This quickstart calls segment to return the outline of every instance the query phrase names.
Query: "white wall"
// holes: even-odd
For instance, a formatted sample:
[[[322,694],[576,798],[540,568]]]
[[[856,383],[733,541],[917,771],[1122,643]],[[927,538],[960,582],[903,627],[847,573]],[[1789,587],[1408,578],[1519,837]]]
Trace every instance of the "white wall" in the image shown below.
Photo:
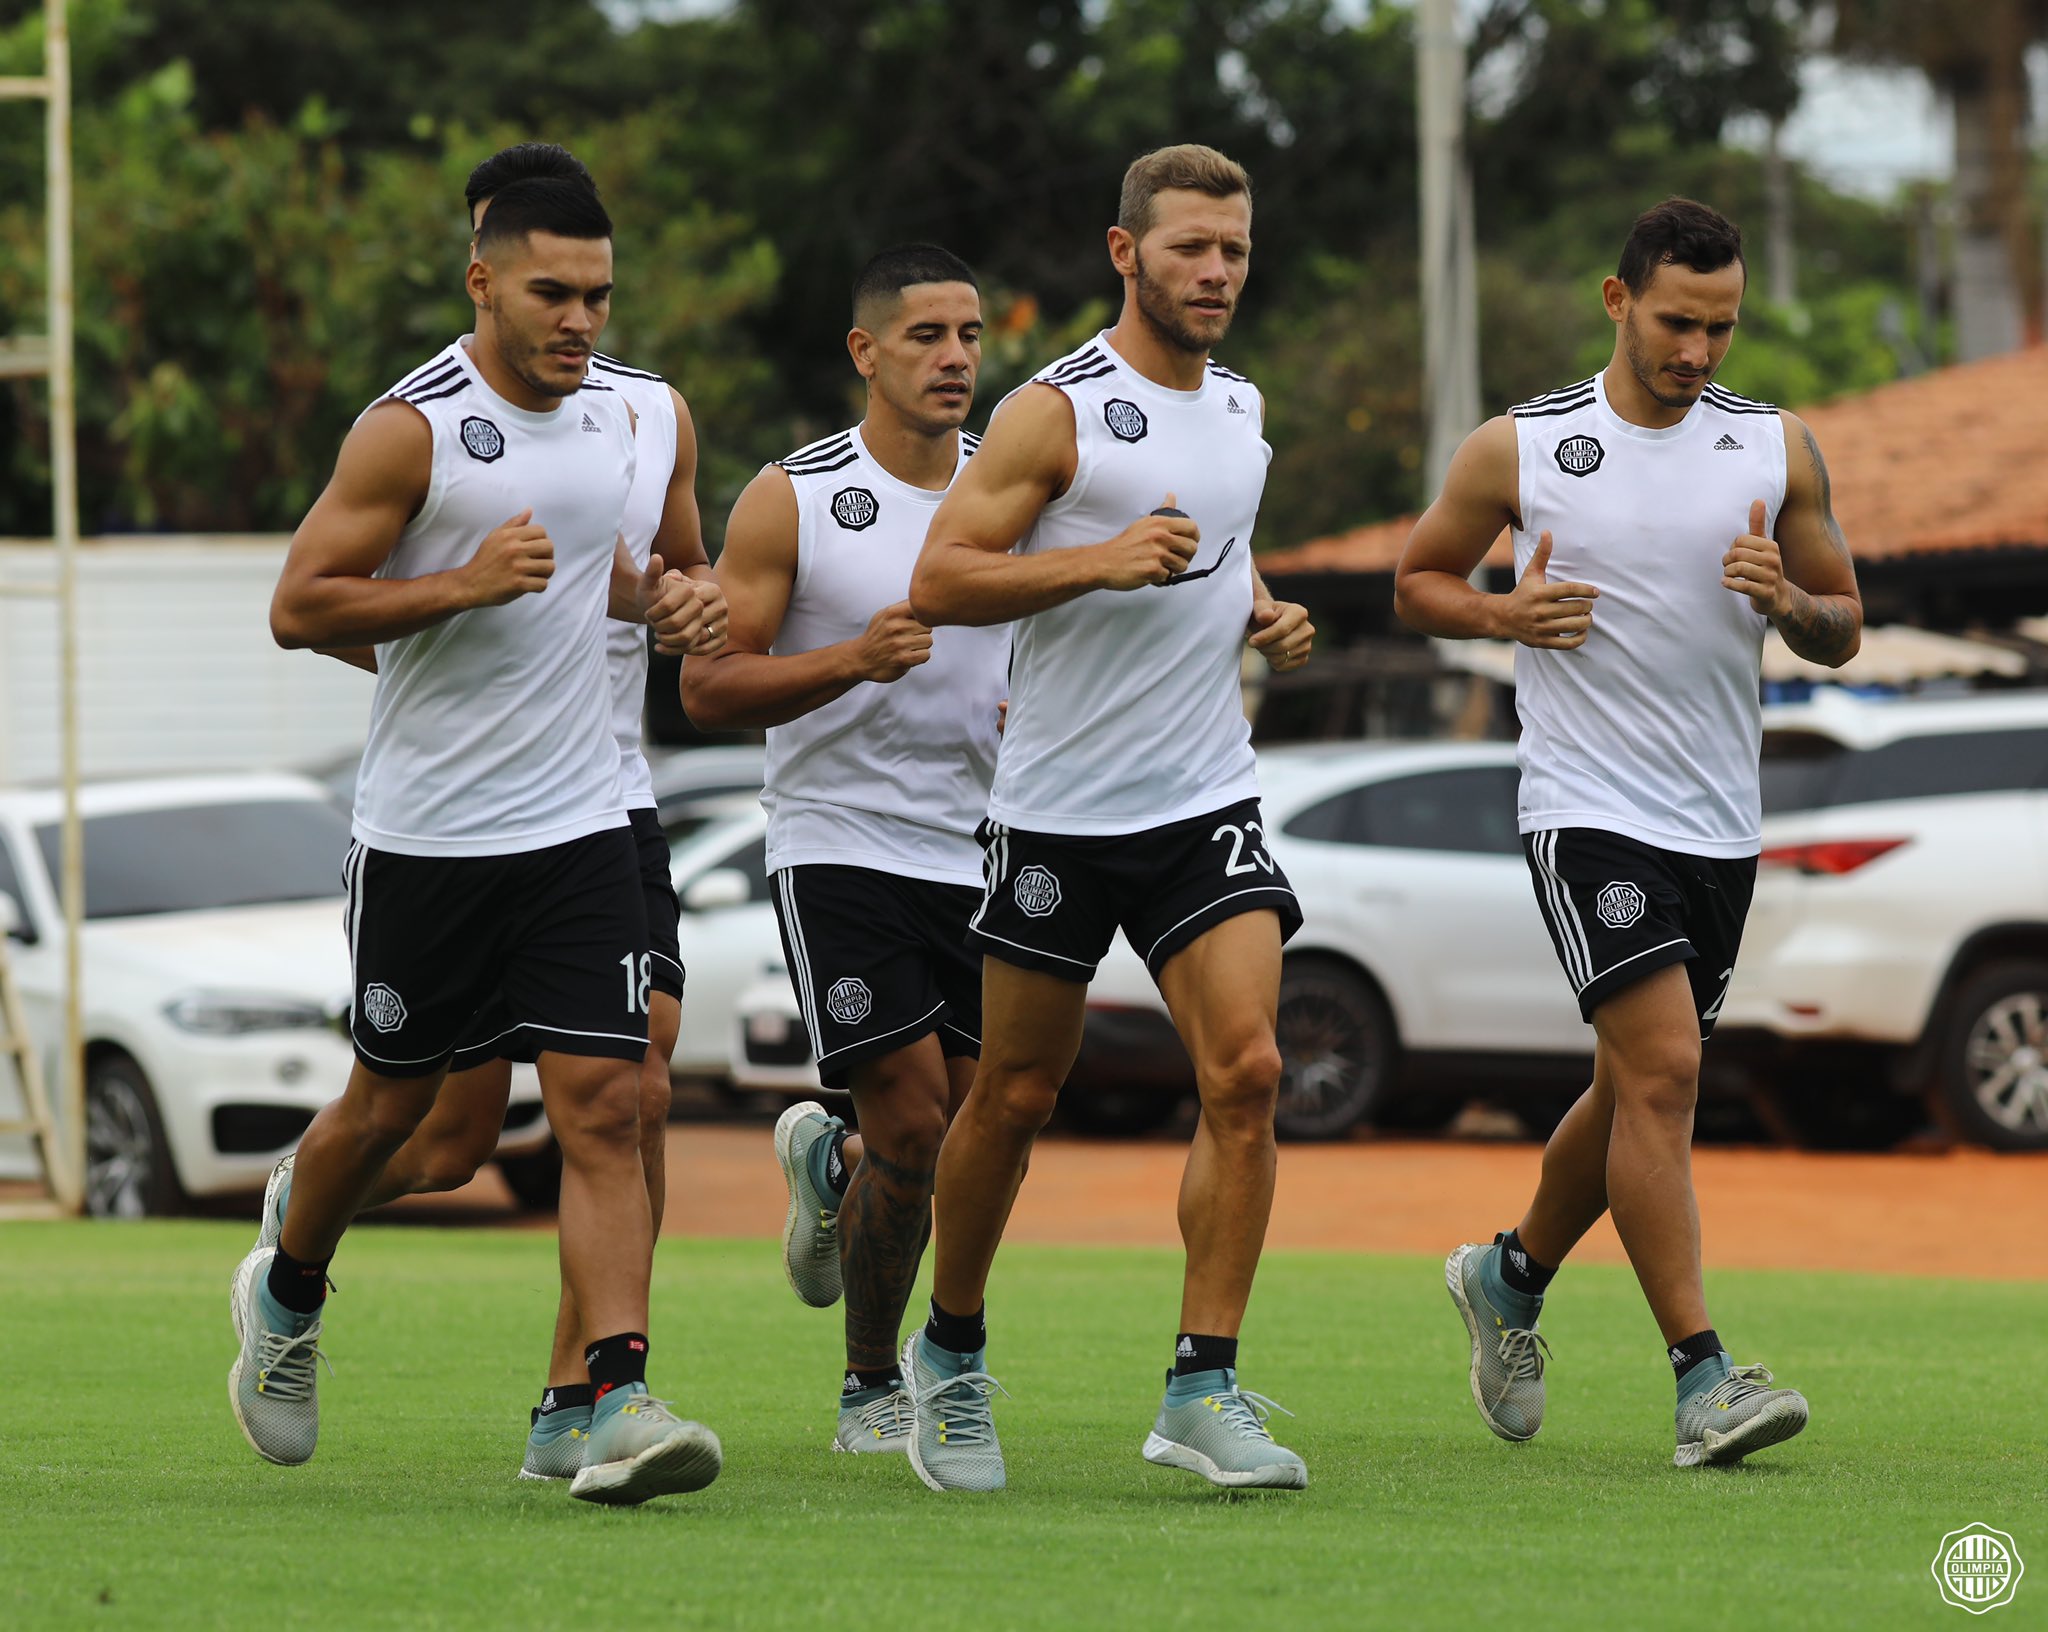
[[[250,768],[299,768],[360,749],[366,734],[373,677],[328,658],[276,648],[268,632],[268,606],[288,541],[281,536],[115,538],[86,541],[79,550],[80,763],[86,776]],[[54,600],[0,596],[0,783],[53,780],[59,771],[58,651]],[[0,584],[51,578],[54,551],[46,543],[0,542]]]

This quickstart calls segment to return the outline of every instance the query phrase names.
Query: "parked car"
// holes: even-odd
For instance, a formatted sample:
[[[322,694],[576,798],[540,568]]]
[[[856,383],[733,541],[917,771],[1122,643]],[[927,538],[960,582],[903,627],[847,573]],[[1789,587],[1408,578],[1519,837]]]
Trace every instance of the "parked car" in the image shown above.
[[[80,791],[85,840],[85,918],[81,948],[86,1066],[87,1203],[94,1215],[173,1213],[189,1198],[260,1189],[277,1157],[293,1146],[317,1109],[343,1089],[353,1059],[344,1024],[350,985],[340,872],[349,837],[348,818],[317,782],[292,774],[248,774],[90,784]],[[58,897],[61,799],[55,790],[0,791],[0,889],[14,921],[8,949],[54,1094],[62,1032],[65,930]],[[497,1157],[521,1195],[540,1193],[555,1152],[531,1070],[517,1073]],[[29,1155],[16,1140],[7,1151],[17,1172]]]
[[[1259,760],[1270,849],[1297,888],[1308,919],[1284,959],[1277,1028],[1284,1063],[1278,1124],[1288,1138],[1330,1137],[1366,1120],[1410,1126],[1448,1121],[1476,1083],[1522,1102],[1539,1121],[1569,1101],[1589,1078],[1591,1034],[1579,1019],[1534,902],[1516,828],[1516,769],[1509,744],[1324,744],[1266,750]],[[1103,1132],[1138,1132],[1162,1123],[1192,1088],[1191,1069],[1148,971],[1119,934],[1090,991],[1083,1047],[1061,1104],[1068,1121]],[[763,979],[742,1000],[733,1035],[739,1081],[787,1090],[803,1080],[809,1057],[791,1058],[802,1037],[786,988]]]
[[[1810,702],[1766,710],[1764,847],[1754,906],[1719,1025],[1731,1044],[1751,1050],[1797,1132],[1879,1143],[1920,1122],[1929,1107],[1967,1138],[2002,1149],[2048,1149],[2048,693],[1867,701],[1829,689]]]
[[[766,815],[755,802],[729,800],[727,813],[714,816],[672,847],[672,875],[681,907],[678,930],[681,961],[686,972],[679,1037],[671,1062],[674,1073],[729,1084],[733,1070],[732,1026],[741,993],[783,962],[765,862]]]
[[[688,748],[671,752],[653,751],[648,755],[657,816],[672,843],[686,838],[713,819],[756,804],[763,786],[767,750],[761,745],[741,745]]]

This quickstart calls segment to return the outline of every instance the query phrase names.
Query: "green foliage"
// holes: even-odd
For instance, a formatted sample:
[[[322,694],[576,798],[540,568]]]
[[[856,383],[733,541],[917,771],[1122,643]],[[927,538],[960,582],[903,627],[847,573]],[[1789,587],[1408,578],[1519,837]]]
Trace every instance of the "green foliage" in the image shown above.
[[[555,1314],[555,1244],[549,1233],[358,1226],[341,1249],[327,1320],[319,1455],[301,1469],[261,1464],[235,1430],[222,1383],[234,1351],[224,1297],[248,1224],[144,1223],[0,1226],[0,1373],[49,1383],[0,1391],[0,1531],[11,1566],[0,1578],[0,1620],[13,1632],[186,1628],[905,1627],[960,1608],[988,1627],[1088,1632],[1098,1628],[1923,1627],[1946,1624],[1928,1567],[1943,1534],[1976,1517],[2013,1532],[2036,1570],[2048,1433],[2013,1383],[2034,1363],[2048,1286],[1799,1273],[1721,1272],[1710,1288],[1742,1361],[1764,1360],[1814,1401],[1808,1433],[1733,1470],[1673,1470],[1670,1375],[1632,1275],[1621,1265],[1572,1267],[1545,1310],[1552,1408],[1539,1441],[1504,1446],[1478,1422],[1466,1387],[1467,1343],[1434,1259],[1269,1253],[1245,1331],[1245,1381],[1295,1412],[1274,1425],[1312,1468],[1306,1492],[1232,1497],[1139,1458],[1177,1320],[1178,1253],[1006,1246],[991,1291],[992,1365],[1012,1395],[995,1401],[1011,1486],[993,1500],[934,1496],[900,1458],[831,1453],[840,1324],[789,1297],[772,1242],[665,1240],[654,1262],[652,1374],[658,1388],[721,1434],[726,1470],[700,1495],[605,1511],[513,1476]]]
[[[333,0],[74,0],[81,451],[87,528],[290,528],[325,478],[336,443],[365,401],[471,321],[462,289],[461,182],[474,161],[506,140],[561,139],[592,164],[619,225],[620,286],[607,347],[672,377],[690,400],[704,454],[701,498],[714,541],[732,498],[761,462],[849,420],[860,403],[844,348],[847,284],[868,253],[911,238],[945,242],[982,273],[989,319],[981,408],[1114,314],[1118,293],[1102,243],[1127,159],[1168,140],[1207,140],[1246,162],[1255,179],[1257,252],[1238,327],[1222,356],[1263,388],[1276,454],[1259,539],[1280,545],[1422,501],[1412,12],[1324,0],[1041,0],[1013,6],[938,0],[745,0],[624,26],[633,9],[584,0],[417,1],[399,9]],[[1792,10],[1772,0],[1492,0],[1473,51],[1484,402],[1490,411],[1559,383],[1610,335],[1596,290],[1635,211],[1674,190],[1708,198],[1754,225],[1763,218],[1757,161],[1713,144],[1730,114],[1783,112],[1796,82]],[[1907,285],[1906,235],[1895,215],[1802,185],[1798,205],[1805,315],[1751,314],[1735,365],[1754,388],[1800,402],[1865,385],[1895,365],[1873,325]],[[0,333],[41,328],[41,135],[34,109],[0,105]],[[41,386],[0,384],[0,533],[44,531],[48,499]],[[0,72],[34,71],[41,27],[35,14],[0,30]]]

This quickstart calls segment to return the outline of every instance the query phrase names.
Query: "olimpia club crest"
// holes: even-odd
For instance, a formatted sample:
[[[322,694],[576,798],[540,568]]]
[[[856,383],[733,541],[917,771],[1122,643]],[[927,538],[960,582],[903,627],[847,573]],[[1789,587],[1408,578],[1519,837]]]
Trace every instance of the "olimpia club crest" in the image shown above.
[[[827,1012],[834,1020],[843,1025],[854,1025],[866,1019],[873,1009],[872,993],[866,983],[858,977],[845,977],[835,981],[827,992],[826,1004]]]
[[[1600,890],[1596,899],[1596,908],[1601,921],[1611,929],[1629,928],[1641,919],[1648,903],[1643,892],[1633,881],[1612,881]]]
[[[1107,427],[1118,440],[1132,444],[1144,438],[1149,428],[1147,417],[1137,405],[1125,399],[1112,399],[1104,404],[1103,413]]]
[[[468,416],[461,421],[460,434],[464,447],[472,457],[482,462],[493,462],[501,458],[505,450],[504,440],[500,429],[491,421],[480,416]]]
[[[1576,477],[1588,476],[1599,468],[1604,458],[1604,450],[1598,439],[1585,435],[1574,435],[1562,441],[1555,450],[1555,460],[1564,473]]]
[[[878,502],[872,492],[866,488],[850,487],[837,491],[832,502],[832,513],[836,522],[843,528],[857,531],[866,529],[875,523],[879,514]]]

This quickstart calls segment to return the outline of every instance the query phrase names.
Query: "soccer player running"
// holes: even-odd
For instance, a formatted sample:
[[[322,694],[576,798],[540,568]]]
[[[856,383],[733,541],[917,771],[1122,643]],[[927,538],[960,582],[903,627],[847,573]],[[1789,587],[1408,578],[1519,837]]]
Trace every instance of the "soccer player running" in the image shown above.
[[[1759,1366],[1735,1366],[1706,1312],[1690,1151],[1701,1058],[1732,974],[1760,851],[1760,652],[1767,625],[1804,658],[1839,666],[1858,650],[1862,612],[1849,550],[1831,509],[1829,476],[1813,434],[1798,418],[1712,383],[1733,337],[1747,276],[1738,229],[1708,206],[1674,197],[1639,216],[1602,291],[1617,343],[1603,373],[1524,404],[1475,430],[1453,459],[1441,494],[1415,527],[1397,573],[1397,610],[1412,627],[1441,638],[1513,638],[1521,735],[1520,827],[1540,909],[1595,1042],[1595,1078],[1550,1139],[1535,1197],[1515,1229],[1451,1253],[1445,1277],[1471,1337],[1470,1387],[1485,1423],[1501,1438],[1526,1441],[1542,1427],[1546,1346],[1536,1332],[1546,1287],[1576,1242],[1609,1209],[1661,1332],[1676,1379],[1676,1464],[1728,1463],[1800,1432],[1808,1404]],[[1466,581],[1503,527],[1511,528],[1519,581],[1509,593],[1485,594]]]
[[[667,591],[654,570],[637,571],[619,536],[636,469],[635,417],[618,392],[585,389],[612,292],[611,221],[585,181],[529,178],[500,189],[484,220],[466,278],[476,326],[366,411],[344,442],[334,476],[295,536],[272,606],[273,633],[285,647],[378,647],[378,679],[346,867],[356,1063],[343,1094],[301,1140],[279,1244],[252,1250],[236,1273],[232,1306],[241,1348],[228,1382],[237,1421],[258,1453],[281,1464],[307,1461],[317,1442],[316,1370],[327,1266],[346,1227],[430,1108],[465,1028],[493,997],[537,1060],[547,1114],[563,1152],[560,1259],[590,1344],[585,1355],[598,1397],[575,1496],[624,1504],[708,1484],[721,1464],[716,1436],[671,1414],[645,1387],[651,1220],[638,1143],[638,1072],[647,1047],[646,912],[609,723],[603,621],[645,617]]]
[[[826,1087],[851,1093],[859,1134],[812,1102],[793,1106],[776,1125],[775,1148],[789,1192],[783,1263],[790,1283],[804,1303],[828,1307],[844,1289],[846,1366],[837,1404],[836,1450],[899,1453],[907,1449],[911,1414],[898,1366],[899,1330],[928,1233],[935,1164],[951,1111],[967,1090],[980,1044],[981,962],[966,942],[981,875],[975,831],[986,810],[1011,646],[1006,625],[931,631],[909,609],[910,578],[934,513],[977,442],[959,429],[971,408],[983,320],[972,271],[943,248],[909,244],[877,254],[854,282],[848,351],[868,390],[862,422],[765,467],[738,500],[717,569],[731,610],[731,641],[719,655],[686,661],[681,687],[688,712],[704,728],[767,728],[767,857],[787,961]]]
[[[1244,169],[1214,150],[1185,144],[1144,155],[1128,168],[1108,250],[1125,289],[1118,323],[1011,395],[935,518],[910,589],[915,616],[931,627],[1016,622],[1009,714],[985,830],[985,891],[972,931],[984,958],[982,1054],[972,1090],[946,1138],[937,1167],[932,1318],[903,1350],[915,1419],[910,1454],[919,1477],[934,1490],[1001,1488],[1005,1477],[984,1368],[986,1280],[1027,1162],[1080,1045],[1087,985],[1119,925],[1152,971],[1195,1066],[1202,1109],[1179,1200],[1187,1260],[1175,1361],[1144,1455],[1228,1486],[1303,1487],[1306,1466],[1266,1431],[1267,1402],[1237,1387],[1237,1339],[1268,1222],[1276,1164],[1273,1121],[1281,1062],[1273,1039],[1283,940],[1301,923],[1295,896],[1266,850],[1238,665],[1247,634],[1277,669],[1305,662],[1313,633],[1300,607],[1273,604],[1251,565],[1252,535],[1268,462],[1261,397],[1247,380],[1208,360],[1229,327],[1250,259],[1251,190]]]
[[[619,755],[618,771],[639,860],[649,931],[645,970],[649,1042],[640,1070],[640,1150],[649,1193],[653,1234],[658,1239],[665,1201],[665,1148],[671,1089],[669,1063],[678,1033],[682,978],[668,846],[655,815],[650,772],[641,746],[647,662],[645,631],[639,625],[608,619],[605,628],[611,699],[611,727]],[[703,550],[695,493],[696,439],[682,396],[658,376],[593,351],[584,389],[617,391],[635,411],[637,464],[621,532],[636,568],[646,570],[652,556],[695,581],[699,647],[722,638],[725,611]],[[501,1049],[531,1057],[533,1039],[510,1024],[502,1002],[492,1002],[472,1021],[434,1104],[416,1131],[390,1159],[363,1207],[369,1209],[406,1195],[447,1191],[467,1183],[494,1152],[509,1098],[512,1061]],[[593,1388],[585,1363],[584,1332],[565,1280],[541,1402],[532,1411],[520,1475],[529,1478],[572,1478],[580,1470],[591,1421]],[[561,177],[595,185],[582,162],[558,145],[528,141],[503,149],[475,166],[465,188],[473,243],[492,196],[515,181]],[[281,1159],[267,1186],[259,1246],[275,1246],[288,1210],[295,1155]],[[375,647],[331,653],[375,672]]]

